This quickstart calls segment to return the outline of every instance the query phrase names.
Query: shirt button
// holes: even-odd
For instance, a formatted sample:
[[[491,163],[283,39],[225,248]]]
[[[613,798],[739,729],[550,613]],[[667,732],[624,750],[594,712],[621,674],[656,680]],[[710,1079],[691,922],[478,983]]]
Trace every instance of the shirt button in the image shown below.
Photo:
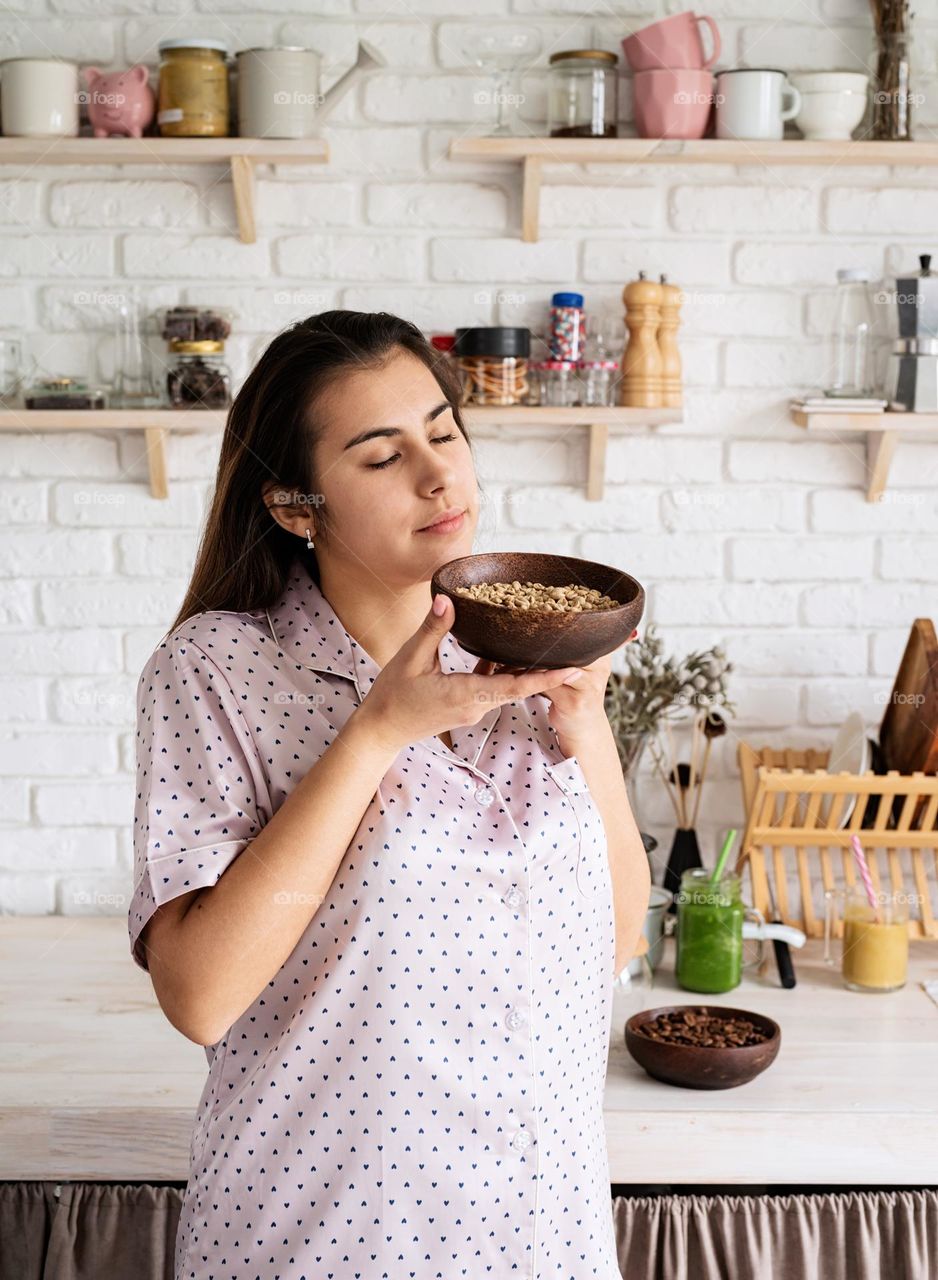
[[[522,1130],[515,1134],[510,1143],[516,1151],[522,1152],[527,1149],[531,1141],[530,1135],[525,1131]]]
[[[493,803],[495,796],[494,790],[490,786],[482,785],[477,788],[475,792],[475,798],[478,803],[486,807]]]
[[[518,907],[523,903],[524,898],[520,891],[513,885],[502,898],[507,906],[513,909]]]
[[[507,1014],[505,1020],[507,1026],[513,1030],[518,1028],[525,1024],[525,1015],[521,1010],[515,1009],[511,1009]]]

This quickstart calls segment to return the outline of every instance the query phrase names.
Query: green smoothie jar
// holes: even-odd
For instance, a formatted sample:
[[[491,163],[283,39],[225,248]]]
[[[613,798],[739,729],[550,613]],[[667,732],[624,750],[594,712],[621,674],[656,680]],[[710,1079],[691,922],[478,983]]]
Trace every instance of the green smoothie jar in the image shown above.
[[[732,873],[725,874],[715,883],[711,883],[711,872],[701,866],[684,870],[677,897],[676,956],[676,975],[679,985],[687,990],[710,994],[726,992],[740,983],[744,967],[743,956],[743,921],[748,916],[763,923],[761,914],[742,903],[740,877]],[[761,943],[758,956],[751,963],[757,965],[761,956]]]

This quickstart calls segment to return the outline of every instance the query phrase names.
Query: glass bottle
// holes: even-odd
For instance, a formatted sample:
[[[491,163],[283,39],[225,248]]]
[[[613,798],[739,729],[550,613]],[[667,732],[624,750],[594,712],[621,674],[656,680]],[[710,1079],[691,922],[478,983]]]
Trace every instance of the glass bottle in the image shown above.
[[[876,64],[872,97],[871,137],[875,140],[911,140],[910,36],[904,31],[882,31],[877,34],[875,53]]]
[[[872,340],[874,320],[871,301],[868,288],[869,274],[860,268],[837,271],[838,281],[834,325],[830,350],[832,382],[824,391],[830,397],[859,398],[870,397],[873,393],[872,370]]]

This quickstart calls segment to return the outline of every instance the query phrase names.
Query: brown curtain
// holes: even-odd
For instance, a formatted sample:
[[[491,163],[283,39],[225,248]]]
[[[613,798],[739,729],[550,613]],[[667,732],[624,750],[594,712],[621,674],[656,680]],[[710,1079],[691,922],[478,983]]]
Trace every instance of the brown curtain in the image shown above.
[[[620,1272],[625,1280],[938,1280],[938,1191],[885,1191],[775,1196],[673,1195],[612,1198]],[[0,1184],[0,1280],[173,1280],[174,1245],[182,1198],[182,1189],[161,1185],[20,1182]]]
[[[175,1236],[182,1202],[182,1191],[172,1186],[141,1184],[114,1185],[83,1183],[22,1182],[0,1184],[0,1280],[173,1280]]]
[[[938,1191],[915,1190],[793,1195],[734,1196],[668,1195],[645,1197],[614,1196],[613,1207],[619,1266],[624,1280],[938,1280]]]

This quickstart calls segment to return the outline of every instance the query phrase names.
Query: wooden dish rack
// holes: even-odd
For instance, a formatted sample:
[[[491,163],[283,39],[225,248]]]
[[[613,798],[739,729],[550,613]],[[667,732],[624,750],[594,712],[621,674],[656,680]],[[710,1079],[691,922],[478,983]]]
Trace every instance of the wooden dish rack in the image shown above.
[[[810,749],[755,749],[743,741],[738,750],[746,819],[737,872],[749,871],[753,905],[768,918],[771,906],[769,877],[780,919],[803,930],[810,937],[824,937],[825,891],[859,883],[850,843],[851,834],[860,836],[876,891],[905,893],[909,902],[909,937],[938,941],[938,774],[826,773],[829,752]],[[852,798],[856,799],[846,825],[840,824]],[[842,919],[835,919],[835,936],[842,936]]]

